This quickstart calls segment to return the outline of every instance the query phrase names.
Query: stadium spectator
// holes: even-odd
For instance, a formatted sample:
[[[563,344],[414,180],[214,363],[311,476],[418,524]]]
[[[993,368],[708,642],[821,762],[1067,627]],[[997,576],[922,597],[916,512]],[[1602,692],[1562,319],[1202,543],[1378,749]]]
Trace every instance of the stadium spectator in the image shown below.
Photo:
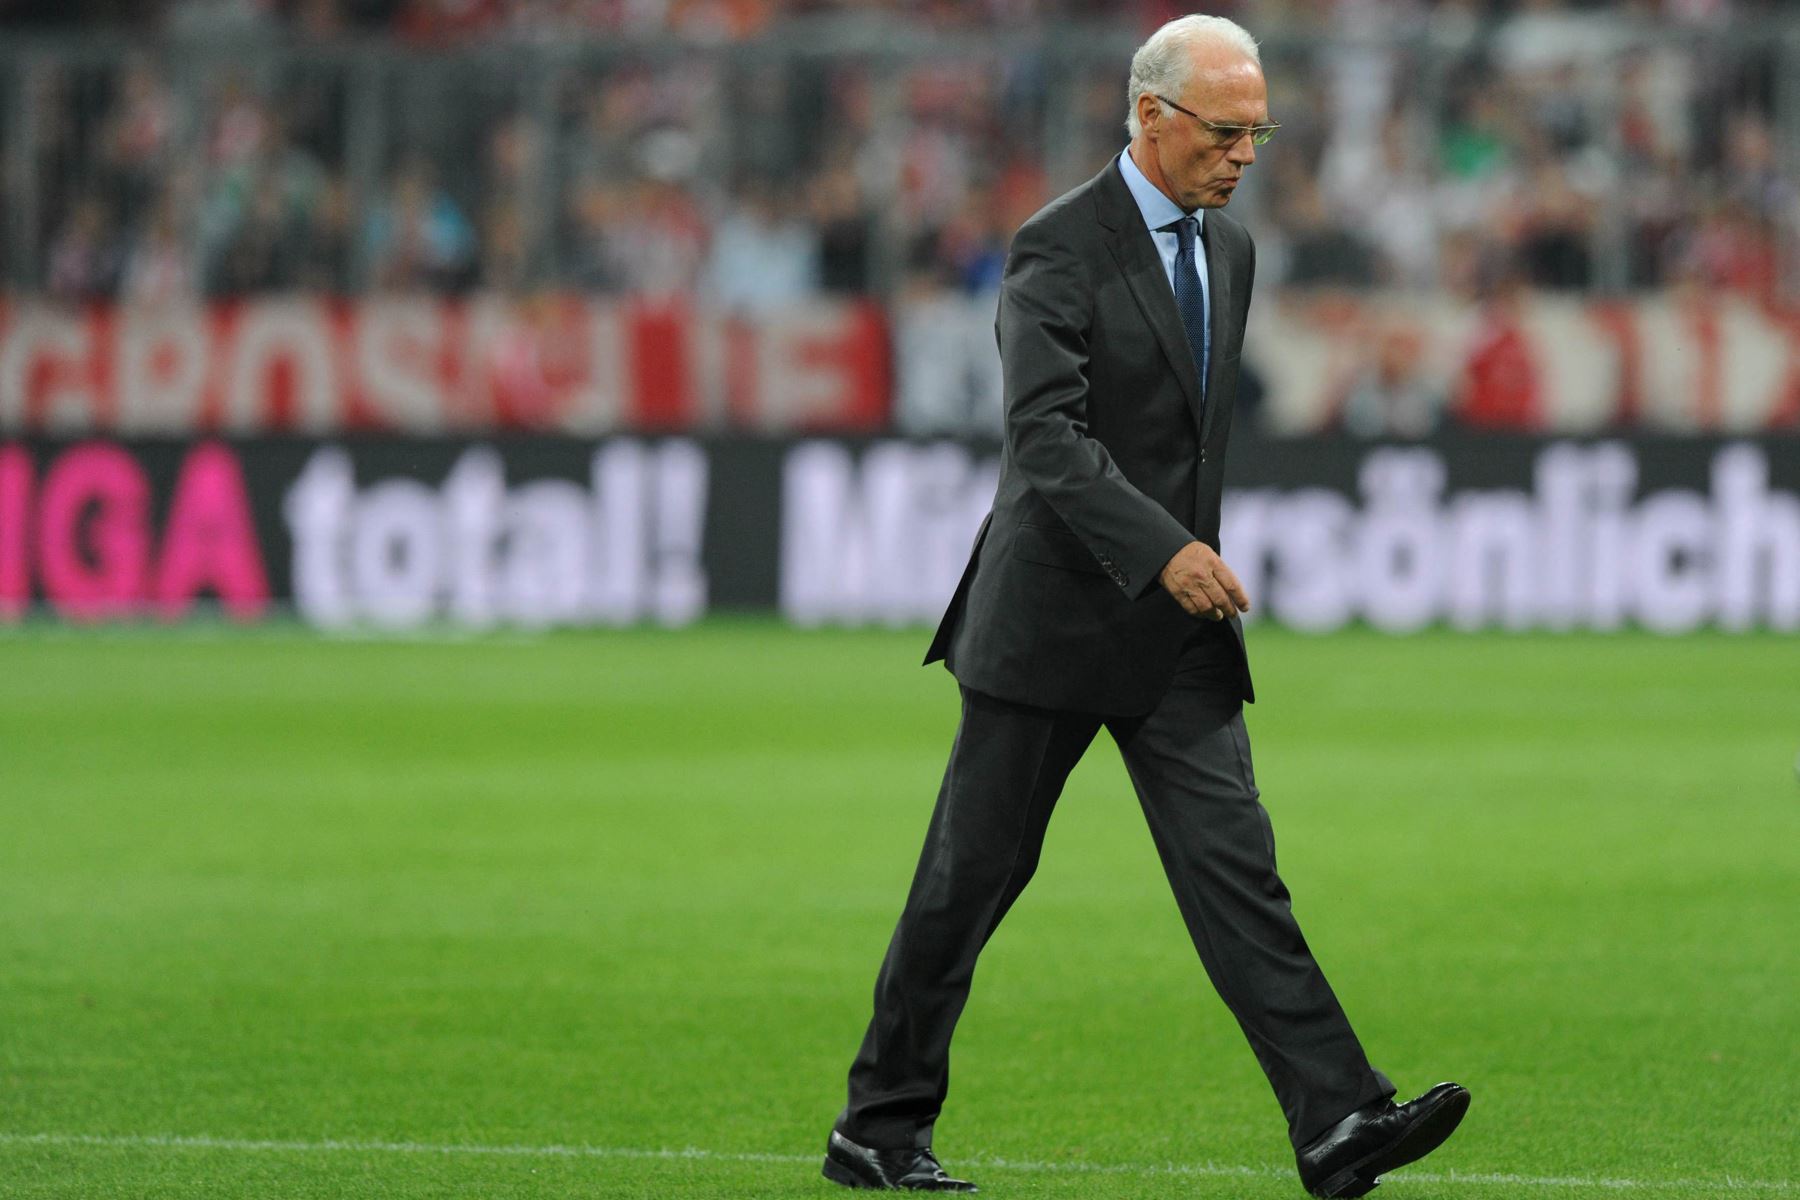
[[[1366,287],[1374,282],[1378,273],[1373,248],[1347,218],[1349,213],[1329,210],[1314,178],[1300,170],[1283,172],[1283,222],[1289,231],[1287,284],[1302,287],[1335,286],[1353,288]]]
[[[1481,321],[1455,385],[1453,408],[1459,422],[1474,429],[1526,431],[1542,426],[1542,385],[1538,363],[1531,352],[1529,339],[1523,328],[1525,289],[1521,278],[1514,274],[1500,280],[1481,312]]]
[[[598,79],[584,79],[572,99],[580,126],[564,144],[568,175],[583,182],[624,181],[636,172],[635,145],[649,123],[655,81],[645,72],[625,69]]]
[[[212,165],[198,229],[206,290],[214,297],[294,287],[305,250],[306,217],[325,185],[326,171],[316,158],[291,138],[287,118],[256,96],[236,78],[226,85],[226,111],[211,132]]]
[[[264,149],[269,135],[272,116],[266,104],[240,72],[234,72],[225,79],[213,111],[208,146],[208,158],[217,169],[228,170],[243,166],[258,156]]]
[[[294,283],[296,287],[330,296],[347,296],[353,289],[356,248],[356,210],[350,184],[340,173],[326,176],[313,202],[306,209],[301,219],[301,238],[303,249],[299,257]]]
[[[1741,200],[1723,199],[1715,201],[1690,230],[1678,258],[1675,277],[1735,292],[1761,300],[1773,300],[1776,289],[1776,239],[1767,221]]]
[[[568,230],[558,276],[560,282],[591,292],[610,293],[620,291],[624,283],[614,247],[617,214],[622,206],[622,189],[597,180],[587,180],[576,184],[567,200],[565,217]]]
[[[210,269],[206,290],[213,295],[240,295],[287,289],[297,281],[300,258],[304,250],[304,231],[288,203],[278,176],[265,172],[255,177],[244,209]]]
[[[694,292],[705,260],[710,231],[701,205],[682,184],[671,179],[642,178],[626,189],[611,243],[621,285],[627,291],[662,299]]]
[[[119,299],[131,304],[155,306],[191,301],[199,291],[192,264],[191,241],[183,220],[188,208],[181,190],[172,185],[160,197],[145,231],[131,248],[126,259]]]
[[[842,162],[824,169],[813,179],[806,190],[811,202],[811,216],[819,235],[819,285],[822,291],[833,294],[862,294],[872,290],[870,234],[874,219],[864,202],[862,189],[852,165]]]
[[[526,222],[517,203],[511,199],[503,198],[491,204],[483,214],[480,243],[480,284],[485,290],[516,295],[527,291],[535,276]]]
[[[933,252],[942,260],[943,275],[955,289],[968,294],[997,293],[1013,226],[1006,225],[1001,217],[1001,210],[990,189],[972,188],[959,209],[935,233],[931,240]]]
[[[1513,208],[1518,224],[1511,237],[1518,249],[1518,256],[1530,282],[1542,288],[1560,290],[1582,290],[1595,283],[1591,245],[1594,197],[1577,191],[1561,163],[1549,160],[1539,163],[1515,199]]]
[[[107,202],[95,197],[84,197],[76,202],[49,251],[48,290],[52,297],[68,303],[81,303],[111,299],[118,284],[122,255]]]
[[[1379,321],[1369,331],[1370,350],[1346,390],[1339,424],[1344,431],[1360,437],[1387,437],[1422,438],[1434,432],[1440,425],[1447,399],[1433,383],[1426,368],[1426,341],[1417,325],[1409,320]]]
[[[409,290],[458,291],[470,285],[474,271],[475,235],[464,213],[437,183],[435,172],[428,158],[413,154],[402,166],[385,201],[372,210],[363,230],[361,252],[370,285],[383,290]]]
[[[803,302],[819,290],[820,244],[816,228],[803,218],[803,210],[769,181],[752,177],[739,188],[735,200],[716,227],[706,271],[705,291],[707,298],[730,309],[753,311],[782,308]]]
[[[1321,169],[1319,184],[1329,211],[1353,213],[1378,255],[1376,277],[1385,285],[1410,289],[1426,289],[1439,284],[1438,265],[1442,218],[1425,161],[1426,155],[1419,123],[1396,110],[1381,123],[1376,145],[1339,138]]]
[[[117,97],[104,119],[102,172],[125,213],[145,213],[155,197],[176,121],[175,102],[165,79],[151,60],[139,56],[126,62],[120,72]]]

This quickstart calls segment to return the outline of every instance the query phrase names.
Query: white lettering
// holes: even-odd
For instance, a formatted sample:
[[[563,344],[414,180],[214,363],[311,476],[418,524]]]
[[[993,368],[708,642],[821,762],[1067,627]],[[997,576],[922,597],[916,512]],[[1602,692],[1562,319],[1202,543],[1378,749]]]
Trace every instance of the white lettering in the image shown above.
[[[995,464],[975,462],[969,450],[952,443],[920,445],[896,441],[874,444],[858,463],[842,443],[819,441],[797,445],[784,464],[781,557],[781,609],[790,620],[807,627],[824,623],[876,621],[896,626],[935,618],[950,598],[998,478]]]
[[[355,491],[352,466],[347,452],[334,447],[316,451],[284,499],[284,515],[293,540],[292,587],[296,605],[303,619],[321,627],[334,628],[352,624],[356,617],[355,605],[348,588],[343,561],[343,537]]]
[[[1716,585],[1719,623],[1727,629],[1744,630],[1760,622],[1781,630],[1800,628],[1800,499],[1790,494],[1772,494],[1768,488],[1768,465],[1762,451],[1740,444],[1721,451],[1713,465],[1713,490],[1719,527],[1715,541],[1719,556]]]
[[[581,623],[621,624],[651,618],[674,626],[703,616],[709,592],[702,553],[709,462],[694,443],[672,439],[650,450],[623,439],[600,448],[589,463],[592,491],[573,481],[547,479],[506,486],[501,457],[492,447],[473,447],[460,457],[439,489],[413,479],[382,479],[358,493],[348,452],[334,446],[315,452],[283,503],[294,541],[293,589],[302,617],[329,628],[368,622],[401,630],[441,617],[477,629],[503,621],[533,627]]]
[[[1347,497],[1326,489],[1301,489],[1280,500],[1271,518],[1271,612],[1279,621],[1302,630],[1320,632],[1339,627],[1352,618],[1357,600],[1347,549],[1354,515]],[[1221,544],[1222,553],[1230,563],[1231,546]]]
[[[1444,483],[1444,465],[1431,450],[1376,450],[1364,461],[1360,484],[1368,505],[1359,526],[1355,562],[1360,581],[1364,615],[1372,625],[1390,632],[1408,632],[1422,627],[1441,615],[1444,578],[1438,499]]]
[[[437,495],[425,485],[407,478],[376,483],[355,503],[350,534],[350,572],[363,615],[385,628],[409,628],[424,622],[433,614],[444,559]]]

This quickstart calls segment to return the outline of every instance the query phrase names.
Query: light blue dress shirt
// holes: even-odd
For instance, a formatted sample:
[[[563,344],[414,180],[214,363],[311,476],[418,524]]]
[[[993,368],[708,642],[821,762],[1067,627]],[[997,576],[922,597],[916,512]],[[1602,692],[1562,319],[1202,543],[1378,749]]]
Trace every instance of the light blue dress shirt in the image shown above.
[[[1173,229],[1162,229],[1188,215],[1194,216],[1203,231],[1205,210],[1199,208],[1189,215],[1145,177],[1128,150],[1120,155],[1121,172],[1138,206],[1160,256],[1165,274],[1173,292],[1175,264],[1179,248],[1179,238]],[[1212,301],[1205,252],[1197,230],[1195,262],[1208,316],[1204,333],[1201,378],[1205,380],[1210,363]]]

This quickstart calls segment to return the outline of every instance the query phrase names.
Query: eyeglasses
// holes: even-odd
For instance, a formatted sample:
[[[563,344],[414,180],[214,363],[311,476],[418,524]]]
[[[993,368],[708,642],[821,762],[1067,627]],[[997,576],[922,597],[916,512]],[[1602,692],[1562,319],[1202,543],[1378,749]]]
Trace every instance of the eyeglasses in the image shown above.
[[[1159,94],[1154,94],[1158,100],[1191,117],[1209,129],[1220,147],[1231,146],[1248,134],[1251,138],[1252,144],[1258,146],[1265,145],[1280,127],[1280,122],[1257,125],[1223,125],[1212,122]]]

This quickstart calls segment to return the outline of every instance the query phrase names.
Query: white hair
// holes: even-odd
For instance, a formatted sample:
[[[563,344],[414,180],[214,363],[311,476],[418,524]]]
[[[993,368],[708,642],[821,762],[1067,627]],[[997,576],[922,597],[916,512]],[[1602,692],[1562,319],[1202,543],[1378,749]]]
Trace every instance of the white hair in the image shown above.
[[[1188,15],[1170,21],[1159,28],[1133,53],[1129,77],[1127,130],[1134,140],[1141,134],[1141,125],[1138,114],[1138,100],[1144,93],[1177,95],[1185,88],[1192,72],[1192,50],[1198,46],[1210,44],[1236,49],[1260,66],[1258,43],[1245,29],[1227,18],[1208,15]],[[1169,109],[1159,100],[1159,108],[1166,114]]]

